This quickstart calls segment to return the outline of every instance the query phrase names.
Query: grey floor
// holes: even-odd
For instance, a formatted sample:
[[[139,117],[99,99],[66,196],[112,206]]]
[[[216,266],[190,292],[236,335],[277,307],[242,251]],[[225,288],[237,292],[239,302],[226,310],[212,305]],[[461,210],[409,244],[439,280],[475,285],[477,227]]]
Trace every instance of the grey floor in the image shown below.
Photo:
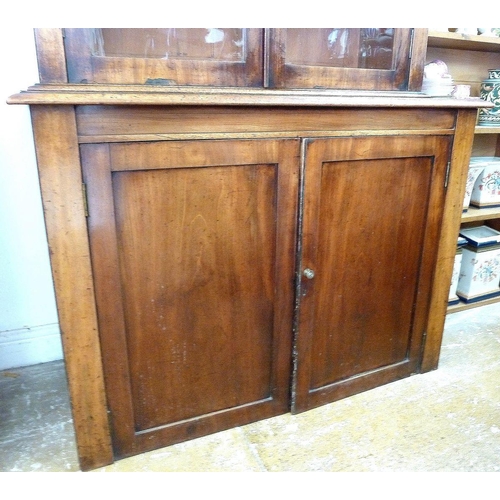
[[[289,472],[323,471],[330,472],[500,472],[500,303],[448,315],[439,370],[408,378],[296,416],[284,415],[122,460],[94,472],[131,471],[196,472],[251,472],[256,471]],[[52,472],[79,471],[63,363],[54,362],[0,372],[0,472],[29,471]]]

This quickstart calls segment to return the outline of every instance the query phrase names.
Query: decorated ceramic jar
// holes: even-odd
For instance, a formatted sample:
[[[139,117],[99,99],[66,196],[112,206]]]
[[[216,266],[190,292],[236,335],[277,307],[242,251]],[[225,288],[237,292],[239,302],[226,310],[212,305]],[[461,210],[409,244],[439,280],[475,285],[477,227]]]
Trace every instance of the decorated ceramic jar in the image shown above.
[[[467,212],[470,204],[472,192],[475,185],[477,179],[484,169],[488,164],[487,160],[485,160],[481,157],[472,157],[470,161],[468,172],[468,177],[467,177],[465,194],[463,204],[463,212]]]
[[[483,167],[475,182],[471,193],[470,204],[478,208],[493,207],[500,207],[500,157],[483,157],[483,162],[474,163],[475,165]]]
[[[460,236],[467,238],[467,245],[463,248],[460,274],[456,291],[457,296],[463,301],[468,303],[486,299],[493,297],[500,296],[500,232],[486,226],[471,228],[460,231]]]
[[[480,109],[479,111],[478,126],[500,126],[500,69],[489,69],[489,77],[482,82],[480,92],[481,99],[491,102],[494,106],[488,109]]]
[[[463,249],[461,266],[461,270],[457,287],[456,294],[465,302],[475,302],[493,297],[500,296],[500,289],[499,285],[500,275],[500,245],[495,246],[481,247],[476,248],[467,246]]]

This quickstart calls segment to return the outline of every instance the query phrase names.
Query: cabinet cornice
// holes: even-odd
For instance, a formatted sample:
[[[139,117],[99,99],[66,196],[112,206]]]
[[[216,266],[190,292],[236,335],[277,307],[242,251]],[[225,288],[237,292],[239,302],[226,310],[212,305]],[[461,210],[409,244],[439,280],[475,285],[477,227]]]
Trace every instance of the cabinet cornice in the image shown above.
[[[391,107],[414,108],[470,108],[491,107],[491,104],[477,98],[459,99],[444,97],[430,97],[424,94],[411,92],[338,91],[323,89],[299,90],[246,89],[226,87],[219,88],[197,87],[175,87],[111,86],[80,84],[82,85],[45,85],[39,84],[28,88],[27,90],[11,96],[7,102],[11,104],[44,105],[150,105],[243,106],[313,106],[336,107]]]

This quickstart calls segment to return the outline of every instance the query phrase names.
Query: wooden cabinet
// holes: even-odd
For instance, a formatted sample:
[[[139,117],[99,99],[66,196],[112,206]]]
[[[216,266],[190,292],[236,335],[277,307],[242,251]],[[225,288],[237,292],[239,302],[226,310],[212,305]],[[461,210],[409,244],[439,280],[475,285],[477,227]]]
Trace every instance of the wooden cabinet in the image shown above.
[[[430,32],[428,41],[427,62],[441,58],[447,64],[450,72],[456,83],[471,85],[471,96],[479,96],[481,81],[488,77],[488,69],[500,67],[500,38],[484,36],[467,35],[451,32]],[[496,127],[476,126],[473,144],[471,150],[471,156],[500,156],[500,128]],[[461,222],[462,227],[472,227],[485,224],[500,231],[500,208],[476,208],[471,206],[462,216]],[[449,313],[500,301],[499,297],[472,303],[460,303],[449,307]]]
[[[485,103],[394,92],[345,92],[323,89],[280,89],[67,82],[65,47],[60,30],[37,29],[42,83],[8,99],[10,103],[30,105],[47,230],[81,469],[92,469],[123,457],[289,411],[296,413],[437,366],[447,302],[453,260],[477,107]]]

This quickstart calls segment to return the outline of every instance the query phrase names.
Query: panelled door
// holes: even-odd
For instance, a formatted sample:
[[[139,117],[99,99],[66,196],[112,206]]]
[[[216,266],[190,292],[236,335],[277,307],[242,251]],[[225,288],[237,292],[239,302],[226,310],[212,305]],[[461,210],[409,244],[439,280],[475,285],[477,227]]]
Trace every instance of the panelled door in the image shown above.
[[[418,370],[424,338],[431,284],[444,201],[447,168],[451,139],[447,137],[419,136],[372,136],[306,140],[303,197],[302,255],[300,265],[299,312],[292,411],[296,413],[406,376]]]
[[[420,90],[422,82],[422,71],[425,55],[426,31],[421,29],[392,28],[272,28],[267,30],[267,42],[269,66],[269,86],[273,88],[322,88],[396,91],[409,90]]]
[[[88,200],[88,220],[107,393],[116,457],[123,457],[289,411],[294,297],[295,249],[300,145],[298,140],[224,140],[139,143],[88,144],[80,146]]]
[[[197,85],[251,87],[263,85],[263,30],[254,28],[64,28],[64,41],[69,83],[130,84],[145,85]]]

